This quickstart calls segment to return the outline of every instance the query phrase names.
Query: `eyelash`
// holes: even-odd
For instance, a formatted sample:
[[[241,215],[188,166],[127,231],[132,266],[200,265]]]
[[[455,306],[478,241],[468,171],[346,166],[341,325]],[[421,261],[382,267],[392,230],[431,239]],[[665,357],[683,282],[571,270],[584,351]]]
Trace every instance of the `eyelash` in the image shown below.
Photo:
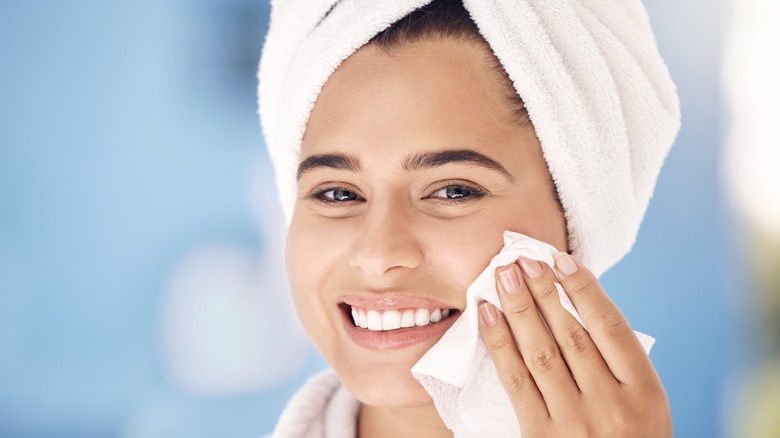
[[[364,198],[357,194],[357,191],[351,189],[347,187],[339,186],[341,187],[330,187],[320,190],[318,190],[308,196],[312,199],[328,204],[342,204],[347,202],[364,201]],[[349,192],[355,195],[357,199],[343,200],[338,200],[329,198],[325,196],[327,192],[344,191]]]
[[[443,203],[458,204],[479,199],[489,194],[479,186],[460,183],[451,183],[451,182],[439,187],[423,199],[433,199]],[[347,187],[339,186],[337,187],[328,187],[314,192],[308,197],[320,202],[333,205],[346,203],[366,201],[354,190]],[[446,189],[456,188],[467,191],[469,193],[459,198],[449,198],[432,196],[439,192],[444,191],[446,197]],[[354,195],[356,199],[338,200],[326,196],[327,192],[344,191]]]
[[[479,199],[487,195],[487,192],[482,188],[475,185],[471,185],[458,182],[447,182],[432,192],[426,198],[434,199],[440,202],[455,204],[463,203]],[[462,190],[464,189],[469,192],[469,194],[458,198],[434,197],[433,195],[444,190],[446,195],[446,189],[457,188]]]

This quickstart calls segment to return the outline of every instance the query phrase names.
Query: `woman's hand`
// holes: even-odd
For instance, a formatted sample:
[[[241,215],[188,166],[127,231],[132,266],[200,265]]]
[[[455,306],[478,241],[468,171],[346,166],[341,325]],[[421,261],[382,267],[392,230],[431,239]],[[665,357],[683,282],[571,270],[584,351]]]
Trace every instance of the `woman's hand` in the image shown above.
[[[570,255],[562,253],[556,258],[556,267],[561,275],[559,280],[547,264],[524,258],[513,264],[497,269],[496,282],[504,315],[487,302],[480,305],[480,331],[497,369],[499,377],[514,407],[524,437],[566,437],[579,436],[618,437],[627,436],[668,437],[673,435],[670,409],[663,386],[640,342],[622,314],[606,294],[592,273],[583,267]],[[589,331],[585,330],[571,314],[563,308],[554,283],[560,281]],[[540,312],[549,327],[548,331],[541,317]]]

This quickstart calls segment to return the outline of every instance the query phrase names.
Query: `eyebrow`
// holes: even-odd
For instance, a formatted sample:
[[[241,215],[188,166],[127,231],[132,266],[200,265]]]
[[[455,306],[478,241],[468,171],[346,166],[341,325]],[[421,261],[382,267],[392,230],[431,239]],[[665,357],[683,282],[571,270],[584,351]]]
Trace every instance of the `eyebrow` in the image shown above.
[[[458,163],[479,166],[499,173],[510,181],[514,180],[511,174],[498,162],[484,155],[469,149],[459,149],[417,154],[410,157],[403,163],[403,168],[410,171],[438,167],[448,164]]]
[[[402,166],[405,171],[413,171],[438,167],[450,164],[463,164],[474,165],[498,172],[510,181],[514,181],[512,175],[498,162],[484,155],[469,149],[459,149],[415,154],[406,159]],[[355,156],[337,153],[331,154],[312,155],[303,160],[298,167],[297,174],[297,180],[305,173],[316,169],[325,168],[357,172],[361,170],[360,162]]]
[[[346,170],[354,172],[359,172],[361,167],[359,161],[356,157],[344,154],[322,154],[308,157],[299,164],[297,171],[297,179],[300,179],[303,174],[309,171],[321,168],[327,168],[341,170]]]

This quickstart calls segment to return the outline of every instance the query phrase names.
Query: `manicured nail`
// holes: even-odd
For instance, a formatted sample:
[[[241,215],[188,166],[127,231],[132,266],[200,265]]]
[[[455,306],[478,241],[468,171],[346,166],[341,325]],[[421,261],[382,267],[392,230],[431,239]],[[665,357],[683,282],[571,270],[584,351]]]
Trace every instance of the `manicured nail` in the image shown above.
[[[538,277],[542,272],[542,268],[541,264],[537,261],[529,259],[525,257],[521,257],[519,261],[522,268],[525,273],[528,277],[533,278]]]
[[[520,288],[519,279],[513,267],[509,267],[509,268],[499,273],[499,279],[503,289],[506,293],[510,294],[514,294],[518,292]]]
[[[576,262],[573,257],[566,253],[561,252],[556,258],[555,263],[556,267],[561,274],[566,275],[570,275],[576,272],[579,268]]]
[[[495,309],[489,302],[484,302],[479,305],[481,315],[482,313],[483,320],[488,327],[495,327],[498,322],[498,316]]]

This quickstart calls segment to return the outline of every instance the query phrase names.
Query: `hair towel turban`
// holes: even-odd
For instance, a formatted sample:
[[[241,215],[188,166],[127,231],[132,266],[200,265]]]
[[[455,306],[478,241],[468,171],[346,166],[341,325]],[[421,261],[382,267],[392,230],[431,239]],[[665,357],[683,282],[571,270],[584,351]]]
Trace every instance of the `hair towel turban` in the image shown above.
[[[679,100],[665,65],[658,52],[646,12],[639,0],[462,0],[465,7],[501,63],[527,107],[560,198],[567,221],[570,250],[598,276],[621,259],[632,247],[664,159],[679,129]],[[365,0],[272,0],[271,19],[259,69],[259,109],[268,149],[276,171],[277,185],[288,222],[292,215],[296,194],[296,174],[301,144],[307,121],[321,88],[338,65],[377,34],[430,0],[369,1]]]

